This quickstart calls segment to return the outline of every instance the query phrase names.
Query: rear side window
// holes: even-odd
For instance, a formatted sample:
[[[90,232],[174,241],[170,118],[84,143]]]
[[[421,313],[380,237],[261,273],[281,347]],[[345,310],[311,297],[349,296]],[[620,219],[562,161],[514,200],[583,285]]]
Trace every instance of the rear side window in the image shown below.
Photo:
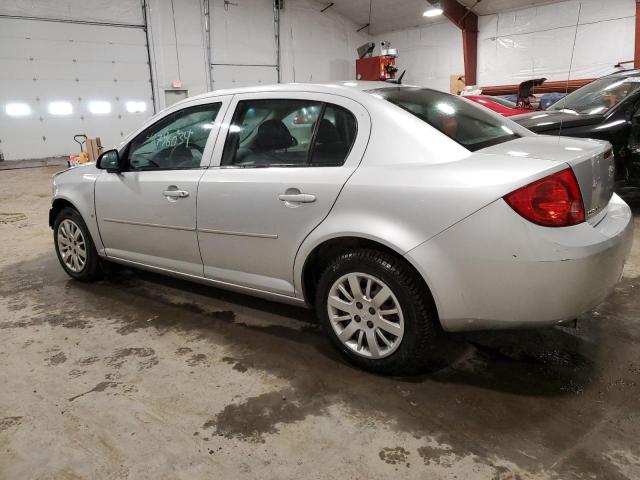
[[[310,100],[278,99],[242,100],[236,107],[224,148],[221,165],[226,166],[251,167],[270,167],[341,166],[344,162],[355,139],[356,129],[355,117],[347,110],[338,106]]]
[[[378,95],[414,115],[438,130],[471,151],[476,151],[480,149],[515,139],[521,136],[512,129],[512,124],[499,118],[484,110],[484,107],[474,105],[470,102],[459,97],[428,89],[409,87],[375,89],[368,92]]]
[[[339,166],[343,164],[346,159],[355,139],[357,127],[355,117],[347,110],[341,107],[330,104],[326,104],[323,115],[317,127],[314,148],[311,155],[310,164],[316,166]]]

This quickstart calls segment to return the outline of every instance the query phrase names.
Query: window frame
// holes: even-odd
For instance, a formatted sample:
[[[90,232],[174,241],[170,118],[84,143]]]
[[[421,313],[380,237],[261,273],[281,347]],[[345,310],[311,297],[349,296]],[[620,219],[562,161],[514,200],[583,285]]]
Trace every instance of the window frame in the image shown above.
[[[140,173],[145,172],[172,171],[183,171],[203,169],[208,167],[213,149],[213,143],[217,137],[220,127],[220,123],[224,117],[228,106],[230,97],[212,97],[196,103],[190,103],[186,105],[177,105],[168,109],[165,115],[159,118],[152,117],[153,122],[148,122],[140,129],[129,136],[126,141],[125,145],[120,151],[120,155],[122,159],[122,172]],[[193,113],[188,111],[206,110],[206,109],[218,104],[218,110],[215,117],[212,121],[214,125],[210,131],[204,146],[199,166],[180,168],[173,167],[161,168],[145,168],[139,169],[131,168],[130,161],[130,156],[132,144],[142,136],[147,134],[149,130],[154,129],[165,122],[168,122],[171,117],[184,112]],[[159,128],[161,128],[173,122],[171,122]]]
[[[299,168],[311,167],[322,168],[342,168],[360,162],[368,141],[368,133],[371,127],[369,114],[361,104],[347,97],[328,93],[296,91],[278,92],[267,91],[251,93],[236,94],[228,108],[214,150],[212,167],[230,169]],[[221,165],[224,155],[224,150],[236,113],[241,102],[249,102],[259,100],[296,100],[321,103],[321,110],[317,118],[321,120],[328,104],[346,110],[353,118],[355,125],[355,132],[354,137],[341,165],[323,165],[310,163],[315,146],[317,134],[320,122],[316,122],[310,140],[306,161],[298,165],[289,164],[259,165]],[[356,159],[352,158],[352,152],[362,151]]]

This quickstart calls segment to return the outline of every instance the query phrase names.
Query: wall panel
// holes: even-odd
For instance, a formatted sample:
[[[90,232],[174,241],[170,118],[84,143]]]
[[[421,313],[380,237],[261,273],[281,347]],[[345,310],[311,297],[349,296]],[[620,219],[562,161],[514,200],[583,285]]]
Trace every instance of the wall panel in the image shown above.
[[[598,77],[613,72],[615,63],[633,59],[635,12],[635,2],[631,0],[568,0],[568,1],[481,17],[479,23],[478,60],[478,80],[480,85],[494,85],[518,83],[529,78],[545,77],[551,80],[581,79]],[[573,62],[570,69],[572,51]]]

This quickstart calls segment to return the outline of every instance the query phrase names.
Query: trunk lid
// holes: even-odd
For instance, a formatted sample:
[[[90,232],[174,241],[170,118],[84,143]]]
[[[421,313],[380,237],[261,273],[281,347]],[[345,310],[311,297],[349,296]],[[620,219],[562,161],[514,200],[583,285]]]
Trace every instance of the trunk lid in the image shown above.
[[[481,153],[490,154],[508,155],[514,157],[514,162],[519,157],[534,158],[562,162],[571,166],[579,185],[584,203],[586,217],[589,223],[596,223],[600,218],[600,214],[608,204],[614,189],[614,177],[615,173],[614,158],[610,144],[606,141],[560,137],[537,136],[529,136],[483,149]]]
[[[562,128],[570,128],[601,123],[604,117],[602,114],[579,114],[566,111],[556,111],[549,110],[541,112],[534,112],[511,116],[510,118],[522,126],[535,132],[541,133],[551,131],[557,131],[562,124]]]

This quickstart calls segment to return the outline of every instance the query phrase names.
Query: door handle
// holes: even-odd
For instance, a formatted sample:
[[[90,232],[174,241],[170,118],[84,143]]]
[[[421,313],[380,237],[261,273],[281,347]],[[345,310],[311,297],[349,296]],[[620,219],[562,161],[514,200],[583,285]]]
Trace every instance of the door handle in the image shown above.
[[[311,203],[316,201],[316,196],[311,194],[301,193],[297,193],[295,194],[279,194],[278,199],[284,202],[299,203]]]
[[[189,192],[184,190],[166,190],[162,192],[165,197],[174,198],[185,198],[189,196]]]

